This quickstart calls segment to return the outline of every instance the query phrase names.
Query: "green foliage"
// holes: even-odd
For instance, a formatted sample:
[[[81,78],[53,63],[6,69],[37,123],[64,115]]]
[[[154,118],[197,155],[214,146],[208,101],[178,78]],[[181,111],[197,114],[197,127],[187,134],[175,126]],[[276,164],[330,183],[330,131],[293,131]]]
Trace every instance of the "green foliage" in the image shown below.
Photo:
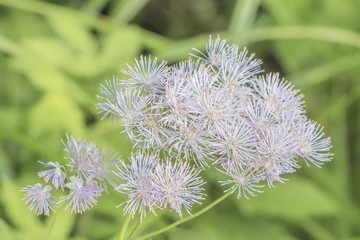
[[[66,132],[116,148],[125,159],[131,151],[131,143],[120,127],[112,128],[110,122],[100,120],[95,105],[99,85],[114,75],[121,75],[119,70],[143,53],[167,60],[171,63],[187,58],[192,47],[199,48],[206,43],[209,34],[220,34],[231,42],[246,46],[264,61],[263,67],[269,71],[279,71],[280,75],[291,81],[304,93],[310,117],[322,123],[333,142],[334,160],[322,168],[304,168],[289,177],[289,181],[248,200],[232,196],[203,215],[154,238],[175,240],[184,239],[338,239],[354,240],[360,239],[360,117],[360,85],[358,80],[360,61],[360,23],[357,16],[360,11],[360,0],[324,0],[320,1],[304,0],[246,0],[228,1],[212,0],[206,1],[124,0],[60,1],[0,0],[0,235],[0,239],[12,240],[23,239],[45,239],[54,215],[46,219],[37,217],[25,207],[19,190],[25,186],[39,181],[35,173],[42,167],[36,161],[62,161],[64,154],[60,138],[64,138]],[[116,239],[125,220],[121,208],[115,208],[125,197],[116,192],[102,198],[96,208],[79,216],[74,216],[62,210],[57,217],[51,239]],[[172,213],[160,212],[158,217],[147,216],[131,236],[135,238],[166,226],[178,219]],[[205,173],[209,197],[203,205],[210,203],[222,190],[215,181],[222,179],[215,173]],[[136,226],[137,218],[130,223],[129,231]],[[202,206],[198,206],[193,210],[199,210]]]

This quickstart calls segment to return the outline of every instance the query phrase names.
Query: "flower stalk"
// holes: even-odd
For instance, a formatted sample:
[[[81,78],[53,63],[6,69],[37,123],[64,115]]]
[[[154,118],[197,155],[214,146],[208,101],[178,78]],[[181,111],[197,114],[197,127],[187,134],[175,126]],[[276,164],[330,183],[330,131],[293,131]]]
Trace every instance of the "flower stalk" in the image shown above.
[[[177,226],[193,219],[199,216],[208,211],[215,206],[227,198],[231,195],[231,192],[227,192],[217,199],[208,205],[192,215],[185,218],[177,221],[163,228],[153,232],[147,234],[142,236],[135,239],[136,240],[148,239],[149,238],[160,234],[172,229],[173,228]]]

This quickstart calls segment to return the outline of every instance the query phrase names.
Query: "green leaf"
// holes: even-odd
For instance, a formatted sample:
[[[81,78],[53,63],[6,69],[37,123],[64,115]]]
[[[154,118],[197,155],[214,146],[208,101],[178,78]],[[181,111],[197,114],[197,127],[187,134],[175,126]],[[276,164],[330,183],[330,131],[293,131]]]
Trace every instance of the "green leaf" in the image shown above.
[[[141,9],[150,1],[148,0],[121,0],[123,1],[118,1],[117,7],[116,5],[111,13],[111,15],[116,22],[125,23],[129,21],[136,16],[137,13],[141,11]]]
[[[235,5],[232,15],[229,28],[229,31],[237,31],[250,28],[252,26],[257,14],[257,12],[260,2],[260,0],[238,0]]]
[[[84,132],[84,125],[83,116],[80,110],[77,105],[75,105],[71,98],[59,91],[53,91],[46,93],[44,97],[34,106],[30,114],[30,134],[35,137],[37,137],[45,133],[51,132],[58,129],[65,130],[75,134],[80,134]]]
[[[11,229],[10,226],[8,226],[4,220],[0,218],[0,235],[2,238],[3,239],[9,240],[13,240],[15,239],[15,235]]]
[[[170,233],[171,239],[181,239],[179,238],[187,239],[194,235],[198,236],[198,233],[203,233],[205,237],[199,239],[225,239],[229,240],[233,239],[235,240],[239,239],[244,240],[271,239],[283,240],[296,239],[279,224],[264,220],[263,218],[255,218],[243,216],[235,207],[231,204],[225,202],[217,206],[206,213],[203,216],[196,219],[189,223],[189,229],[185,230],[187,226],[180,226],[181,231],[175,230]]]
[[[267,0],[262,2],[267,11],[271,13],[274,18],[279,22],[285,24],[292,24],[311,21],[314,17],[312,11],[313,13],[313,4],[312,0],[293,1],[281,0]]]
[[[49,65],[45,62],[30,62],[17,59],[12,62],[12,66],[18,71],[23,72],[28,78],[31,83],[39,90],[47,92],[52,92],[54,91],[66,93],[68,97],[72,99],[77,102],[86,103],[91,99],[85,91],[71,79],[59,70]]]
[[[59,36],[65,40],[67,44],[71,46],[74,50],[90,56],[95,52],[95,42],[91,34],[90,29],[82,20],[76,13],[68,11],[57,11],[57,13],[52,15],[47,16],[49,21],[55,32],[57,32]]]
[[[302,218],[310,216],[317,217],[333,216],[337,214],[338,207],[335,200],[326,192],[317,185],[305,179],[297,177],[298,178],[292,178],[284,184],[278,184],[276,188],[269,189],[265,189],[265,192],[256,197],[249,199],[240,199],[237,204],[240,210],[249,215],[262,216],[274,216],[284,218],[293,219]]]
[[[25,233],[28,235],[38,236],[42,236],[45,230],[44,226],[40,222],[33,212],[32,212],[27,208],[22,200],[22,193],[20,193],[20,188],[13,182],[7,177],[2,177],[1,199],[4,206],[4,209],[8,217],[13,224],[21,229]]]
[[[7,154],[4,150],[2,146],[0,146],[0,178],[2,178],[4,176],[9,177],[13,175],[13,172],[10,166],[10,159]]]
[[[71,49],[67,46],[65,42],[58,38],[46,36],[42,37],[28,37],[22,41],[22,47],[33,54],[35,56],[43,61],[47,64],[54,67],[58,68],[66,64],[72,56]]]
[[[100,54],[99,59],[97,59],[97,63],[103,71],[116,69],[118,71],[122,66],[125,62],[130,61],[137,55],[141,46],[141,41],[138,29],[130,26],[120,28],[107,34],[102,41],[102,50]]]
[[[90,236],[96,239],[107,239],[112,235],[113,235],[116,230],[116,226],[111,222],[110,222],[105,219],[101,219],[101,217],[96,217],[98,218],[93,218],[90,223],[90,224],[87,229],[89,237]],[[117,227],[120,229],[120,226]]]
[[[216,230],[214,228],[204,229],[198,230],[200,229],[193,230],[192,228],[191,230],[180,228],[176,228],[176,229],[170,232],[169,237],[170,240],[185,240],[183,239],[192,240],[214,240],[218,239],[216,234]]]
[[[52,239],[68,239],[73,228],[75,223],[76,215],[62,209],[60,212],[59,209],[55,215],[54,213],[47,219],[46,224],[46,229],[50,229],[50,226],[54,219],[56,217],[54,225],[52,229],[51,235]]]

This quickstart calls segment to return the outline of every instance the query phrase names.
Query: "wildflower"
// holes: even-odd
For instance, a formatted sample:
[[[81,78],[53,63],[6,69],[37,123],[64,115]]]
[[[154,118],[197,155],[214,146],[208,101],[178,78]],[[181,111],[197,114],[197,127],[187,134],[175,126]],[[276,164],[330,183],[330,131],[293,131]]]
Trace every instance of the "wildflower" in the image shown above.
[[[159,200],[157,195],[154,189],[153,182],[151,178],[152,173],[155,167],[159,161],[157,155],[153,154],[146,153],[139,151],[131,155],[129,159],[131,163],[130,164],[126,164],[122,162],[115,173],[119,179],[122,183],[115,187],[115,190],[121,193],[127,194],[128,198],[125,202],[121,203],[118,207],[125,204],[124,213],[132,215],[133,218],[137,211],[140,213],[141,220],[146,214],[146,209],[155,214],[155,209]]]
[[[295,172],[300,166],[299,157],[303,158],[308,166],[310,162],[318,166],[332,159],[330,139],[323,138],[322,128],[314,122],[306,120],[303,96],[292,84],[280,78],[278,72],[262,75],[261,60],[255,58],[254,54],[249,54],[245,47],[242,51],[237,45],[231,45],[218,37],[214,39],[210,38],[204,53],[196,49],[193,55],[197,60],[189,59],[173,66],[167,67],[162,63],[158,65],[156,59],[142,57],[135,61],[135,66],[124,72],[128,77],[119,83],[123,86],[128,86],[126,91],[115,83],[101,90],[104,94],[99,105],[105,116],[122,117],[122,122],[136,148],[141,149],[160,151],[168,154],[179,162],[186,161],[193,161],[197,167],[204,168],[209,167],[209,160],[223,167],[222,172],[236,180],[226,181],[227,184],[233,183],[240,190],[238,196],[257,192],[247,186],[256,185],[260,181],[267,181],[269,187],[273,187],[275,181],[284,182],[283,174]],[[151,211],[158,206],[159,191],[154,191],[154,180],[147,176],[145,195],[136,195],[139,199],[134,208],[129,202],[136,202],[132,196],[127,204],[127,212],[140,211],[143,215],[146,208]],[[149,173],[166,171],[153,166]],[[130,189],[123,185],[122,192],[130,194]],[[144,184],[135,186],[133,190],[138,188],[143,189]],[[161,200],[161,206],[168,206],[165,200]],[[130,118],[125,112],[133,113]],[[131,167],[126,165],[124,172]],[[250,179],[249,184],[243,179]],[[173,208],[178,212],[179,206]],[[126,176],[121,177],[126,181]],[[134,182],[138,184],[137,178]]]
[[[189,109],[191,114],[191,119],[199,124],[199,128],[206,129],[211,129],[212,127],[222,123],[228,120],[232,120],[235,114],[235,111],[229,111],[231,104],[230,98],[226,97],[227,93],[224,91],[214,88],[205,89],[199,93],[196,104],[189,105]]]
[[[159,164],[155,167],[153,180],[155,186],[155,190],[160,196],[161,207],[165,207],[169,206],[171,210],[175,210],[182,218],[182,208],[183,206],[190,215],[191,206],[195,203],[200,203],[199,200],[203,200],[205,194],[200,191],[204,190],[200,187],[206,183],[198,176],[200,172],[199,170],[196,170],[190,166],[188,162],[177,162],[172,164],[169,158],[163,164]]]
[[[134,138],[135,140],[134,147],[142,148],[147,149],[151,148],[156,149],[161,149],[165,143],[168,139],[169,134],[171,134],[171,131],[168,126],[162,124],[161,119],[162,114],[158,108],[154,107],[145,112],[141,120],[137,123],[133,131],[136,133]]]
[[[292,125],[286,124],[278,124],[269,126],[266,130],[260,130],[256,136],[258,140],[257,152],[263,156],[274,159],[279,162],[289,158],[294,157],[298,146],[295,129],[293,129]]]
[[[330,161],[333,155],[330,151],[331,147],[331,142],[330,138],[323,138],[324,134],[322,131],[324,129],[320,125],[313,121],[307,120],[300,123],[301,129],[300,127],[299,140],[299,146],[297,152],[298,155],[304,159],[307,166],[310,166],[309,163],[310,162],[319,167],[326,162]]]
[[[76,140],[72,135],[71,137],[67,135],[67,143],[63,142],[65,146],[65,150],[69,156],[68,158],[69,162],[66,166],[70,167],[71,170],[75,170],[79,178],[91,179],[93,177],[93,173],[92,156],[94,147],[93,143],[85,140],[81,140],[81,137]]]
[[[60,203],[66,200],[70,200],[65,209],[68,210],[72,213],[81,213],[91,208],[97,204],[97,197],[101,196],[101,190],[97,189],[97,185],[92,182],[92,180],[88,180],[85,182],[80,178],[76,176],[70,177],[70,182],[66,184],[66,187],[70,189],[71,191],[69,194],[61,198]]]
[[[57,204],[51,199],[55,197],[51,195],[50,191],[52,190],[51,186],[47,185],[43,187],[42,184],[38,183],[33,186],[29,185],[20,191],[25,192],[25,197],[21,200],[25,200],[25,204],[29,207],[30,210],[35,212],[36,215],[40,215],[43,214],[49,216],[50,210],[54,212],[55,212],[54,207],[57,207]]]
[[[255,149],[257,142],[255,135],[254,129],[249,126],[243,121],[235,120],[231,123],[225,122],[215,126],[215,130],[211,133],[214,140],[209,143],[214,151],[210,154],[214,154],[219,155],[218,160],[214,162],[216,163],[224,157],[228,157],[232,161],[240,162],[245,163],[249,161],[254,158]]]
[[[230,46],[226,44],[226,40],[221,40],[220,37],[217,37],[216,40],[212,40],[210,35],[209,43],[206,47],[206,53],[201,52],[200,50],[194,49],[199,55],[191,54],[193,56],[209,64],[210,65],[217,67],[221,65],[221,64],[226,58],[228,54],[231,50]]]
[[[271,125],[268,129],[259,131],[257,135],[258,140],[257,151],[257,158],[255,161],[255,166],[262,168],[260,171],[264,176],[268,183],[269,187],[274,187],[273,182],[276,181],[283,183],[285,179],[281,178],[280,175],[282,174],[295,172],[295,168],[301,167],[297,163],[297,157],[296,153],[298,146],[297,138],[295,129],[290,125],[286,124],[279,124],[275,125]]]
[[[39,177],[40,177],[44,178],[45,182],[51,181],[55,188],[58,189],[60,186],[63,191],[64,187],[64,183],[66,175],[65,172],[63,172],[59,163],[60,162],[53,162],[51,161],[47,163],[42,163],[44,162],[38,161],[42,164],[46,166],[44,167],[50,168],[52,168],[48,170],[42,171],[38,173]]]
[[[98,180],[99,180],[100,184],[100,188],[103,188],[107,193],[107,187],[106,182],[112,186],[116,186],[115,182],[114,181],[115,177],[116,177],[113,171],[114,170],[116,169],[116,165],[119,161],[117,157],[116,158],[117,154],[116,152],[115,154],[113,150],[107,151],[106,146],[104,145],[101,152],[97,146],[94,149],[93,157],[92,160],[92,164],[93,168],[92,169],[93,177]]]
[[[118,161],[116,157],[117,153],[114,153],[114,150],[107,151],[105,144],[100,152],[99,147],[93,142],[79,139],[77,140],[72,136],[70,137],[67,135],[68,140],[66,145],[64,142],[65,147],[65,151],[69,154],[69,163],[65,166],[67,166],[74,170],[79,178],[85,181],[90,180],[96,179],[100,181],[100,184],[106,192],[106,180],[110,185],[114,186],[115,184],[113,181],[114,176],[113,172]]]
[[[278,123],[273,113],[274,113],[274,106],[266,102],[259,100],[251,100],[246,103],[245,117],[246,116],[249,120],[249,122],[255,130],[264,130],[269,128],[269,127]]]
[[[125,127],[125,131],[128,133],[131,138],[135,138],[132,132],[134,126],[142,119],[142,114],[141,114],[150,102],[150,98],[142,95],[140,91],[132,91],[132,89],[119,84],[116,78],[113,82],[107,81],[107,87],[101,85],[101,92],[104,96],[97,96],[101,103],[96,105],[101,109],[100,113],[103,113],[103,118],[107,117],[108,114],[114,125],[118,117],[121,119],[121,124]]]
[[[186,124],[190,116],[189,105],[190,98],[189,93],[189,89],[190,85],[187,83],[186,78],[177,78],[173,81],[170,79],[165,85],[164,96],[163,94],[162,100],[159,104],[159,108],[164,108],[164,113],[162,116],[161,121],[163,121],[165,125],[173,125],[177,126]]]
[[[244,197],[248,199],[248,195],[255,196],[255,193],[262,193],[263,191],[257,189],[265,186],[258,184],[262,180],[260,174],[256,170],[256,169],[248,166],[244,166],[236,162],[228,162],[221,165],[225,170],[216,169],[220,172],[231,177],[231,179],[224,181],[219,181],[222,185],[226,185],[231,184],[233,185],[224,192],[232,191],[232,193],[238,190],[237,198],[239,198],[243,195]]]
[[[203,130],[194,124],[187,126],[179,126],[178,133],[170,137],[168,145],[170,146],[168,150],[171,156],[176,157],[182,157],[187,160],[192,159],[194,160],[197,166],[202,167],[208,166],[207,162],[206,162],[208,154],[210,150],[208,144],[208,139],[209,135],[208,131]]]
[[[147,58],[142,56],[141,55],[140,60],[135,59],[135,63],[134,67],[127,65],[129,69],[128,71],[121,71],[129,77],[121,83],[123,84],[132,86],[139,91],[144,91],[155,95],[161,93],[163,90],[163,86],[165,79],[164,77],[167,71],[166,62],[164,61],[157,65],[157,58],[151,59],[151,57]]]
[[[273,105],[273,113],[274,117],[278,119],[291,118],[299,118],[300,114],[304,113],[304,102],[302,101],[303,95],[298,95],[299,90],[295,90],[293,85],[286,81],[279,79],[279,74],[270,74],[256,78],[253,85],[257,94],[266,102]]]

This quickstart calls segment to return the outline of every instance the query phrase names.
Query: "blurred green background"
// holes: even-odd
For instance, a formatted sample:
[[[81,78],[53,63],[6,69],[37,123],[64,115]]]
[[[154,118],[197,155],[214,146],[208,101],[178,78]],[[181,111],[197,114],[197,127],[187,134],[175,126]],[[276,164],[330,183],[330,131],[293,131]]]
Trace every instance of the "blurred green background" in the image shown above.
[[[0,227],[0,240],[25,239],[45,239],[52,218],[37,217],[24,206],[19,191],[22,187],[41,181],[35,173],[42,169],[38,161],[64,161],[65,154],[60,139],[65,137],[66,132],[116,148],[124,158],[131,152],[131,144],[119,126],[112,128],[110,121],[101,121],[95,107],[99,84],[120,73],[126,62],[130,63],[141,54],[150,54],[166,60],[171,64],[187,58],[192,47],[203,49],[210,34],[221,37],[248,49],[264,61],[263,68],[267,71],[278,72],[303,92],[309,117],[324,125],[326,134],[332,138],[334,159],[322,168],[304,167],[288,177],[289,181],[248,200],[232,196],[205,214],[153,239],[181,240],[186,239],[255,239],[340,239],[353,240],[360,239],[360,78],[360,0],[350,0],[147,0],[0,0]],[[112,193],[99,199],[98,207],[77,216],[61,212],[57,218],[52,239],[116,239],[124,220],[121,208],[114,208],[125,198],[118,193]],[[158,211],[159,217],[148,216],[132,236],[139,236],[178,220],[178,216],[171,213]],[[222,178],[210,170],[204,173],[208,197],[205,205],[222,194],[222,188],[215,182]],[[202,206],[194,206],[194,212]],[[129,228],[137,224],[135,219]]]

